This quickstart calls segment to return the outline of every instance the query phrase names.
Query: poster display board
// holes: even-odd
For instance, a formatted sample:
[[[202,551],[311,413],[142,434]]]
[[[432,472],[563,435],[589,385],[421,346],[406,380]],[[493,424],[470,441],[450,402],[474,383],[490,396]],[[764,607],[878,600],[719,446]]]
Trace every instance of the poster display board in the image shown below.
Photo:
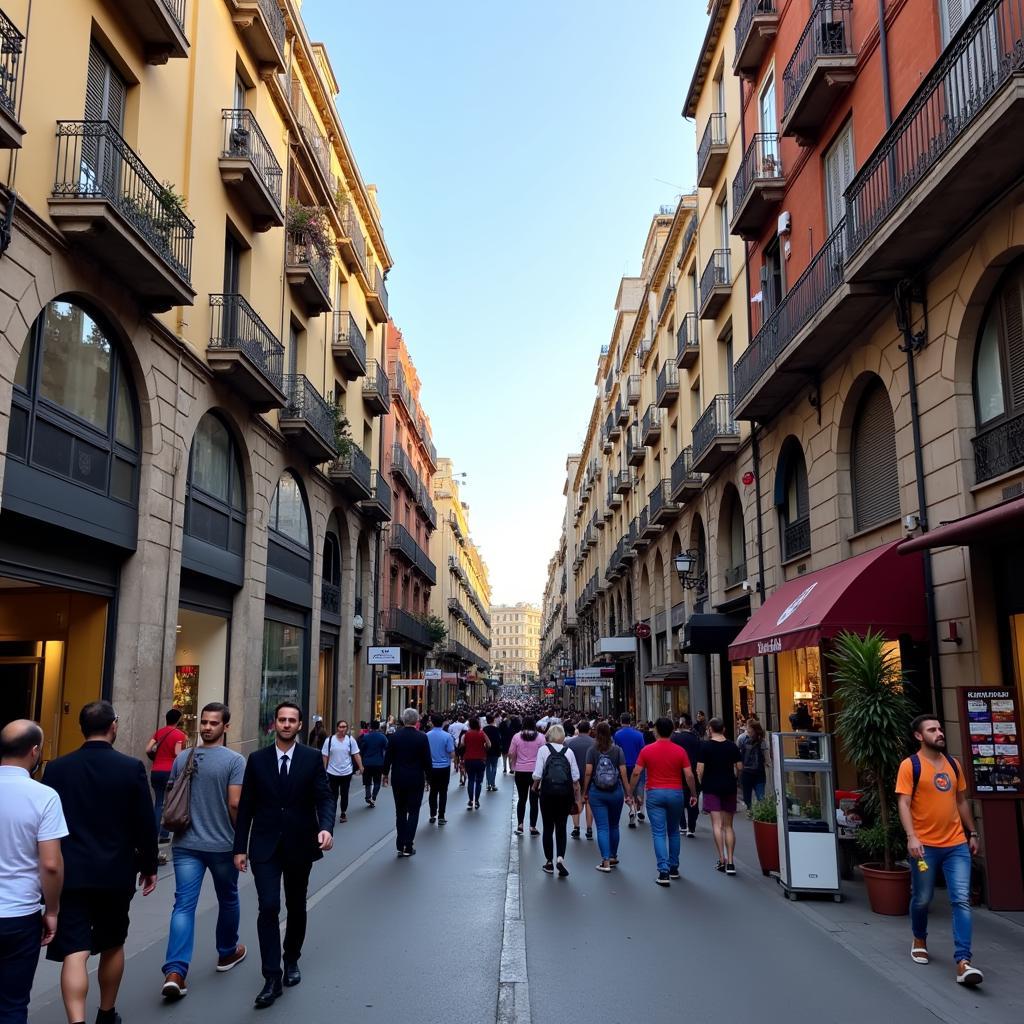
[[[972,795],[983,799],[1004,798],[1019,798],[1024,796],[1024,779],[1021,762],[1021,725],[1020,710],[1015,690],[995,687],[960,688],[961,717],[968,784]]]

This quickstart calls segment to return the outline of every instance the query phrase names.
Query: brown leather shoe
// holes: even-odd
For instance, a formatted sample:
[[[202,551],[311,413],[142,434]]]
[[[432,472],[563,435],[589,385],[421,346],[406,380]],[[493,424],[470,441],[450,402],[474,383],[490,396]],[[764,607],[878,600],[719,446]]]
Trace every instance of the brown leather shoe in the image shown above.
[[[162,988],[162,995],[165,1000],[170,1001],[176,1001],[186,996],[188,991],[184,978],[180,973],[174,972],[170,972],[165,977],[165,981]]]
[[[229,971],[234,967],[245,959],[247,952],[246,946],[240,943],[233,953],[218,958],[216,970],[221,973]]]

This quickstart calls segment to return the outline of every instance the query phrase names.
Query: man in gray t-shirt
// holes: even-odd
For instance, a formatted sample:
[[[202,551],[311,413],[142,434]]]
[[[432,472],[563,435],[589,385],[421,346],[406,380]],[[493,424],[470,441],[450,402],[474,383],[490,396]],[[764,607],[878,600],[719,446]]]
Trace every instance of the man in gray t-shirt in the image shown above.
[[[175,900],[170,923],[162,992],[164,999],[172,1002],[187,994],[186,979],[194,947],[195,914],[205,872],[211,872],[219,907],[216,929],[217,971],[226,972],[246,957],[246,947],[238,942],[239,917],[238,872],[233,863],[234,826],[245,768],[245,758],[225,746],[231,711],[220,702],[208,704],[202,709],[199,726],[201,743],[180,753],[174,763],[168,783],[169,798],[182,775],[191,769],[188,828],[173,835],[172,853],[175,876]]]
[[[595,743],[594,739],[591,734],[591,725],[585,718],[577,726],[577,734],[566,741],[566,744],[573,753],[580,770],[581,781],[584,776],[588,753]],[[589,804],[585,804],[586,822],[586,839],[593,839],[593,817]],[[573,814],[573,828],[571,834],[574,839],[580,839],[580,814]]]

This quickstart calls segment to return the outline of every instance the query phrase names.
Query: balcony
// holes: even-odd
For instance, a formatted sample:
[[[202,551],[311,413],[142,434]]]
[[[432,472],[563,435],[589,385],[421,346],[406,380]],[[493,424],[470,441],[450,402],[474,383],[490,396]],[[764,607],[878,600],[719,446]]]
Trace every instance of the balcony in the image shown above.
[[[416,495],[420,486],[419,478],[405,450],[399,444],[392,444],[391,474],[399,476],[412,496]]]
[[[330,292],[330,257],[319,249],[310,233],[297,231],[288,233],[286,261],[286,273],[288,281],[306,308],[308,315],[316,315],[330,311],[332,307]]]
[[[304,374],[290,374],[283,377],[286,403],[279,413],[279,428],[292,444],[306,455],[315,463],[321,463],[335,458],[338,454],[335,438],[335,408],[323,398]]]
[[[715,396],[693,428],[692,469],[697,472],[713,473],[730,459],[738,449],[740,441],[739,428],[731,413],[731,396],[722,394]]]
[[[337,458],[328,466],[327,475],[345,494],[356,502],[371,497],[371,480],[372,472],[370,458],[350,440],[341,441],[341,450]]]
[[[357,214],[351,202],[346,199],[340,204],[340,221],[342,229],[338,242],[340,256],[347,267],[351,272],[365,265],[366,259],[365,241]]]
[[[743,0],[735,27],[735,54],[733,64],[733,72],[745,78],[754,78],[759,70],[764,56],[777,32],[779,19],[777,0]]]
[[[700,142],[697,155],[697,183],[699,187],[713,188],[717,182],[727,159],[728,147],[726,113],[715,113],[710,115]]]
[[[780,137],[775,133],[758,133],[753,136],[734,179],[732,188],[733,210],[730,231],[746,240],[756,239],[760,234],[766,222],[784,196],[785,180],[781,158]]]
[[[735,566],[726,568],[723,574],[724,589],[728,590],[738,586],[748,577],[746,562],[744,561]]]
[[[435,507],[429,495],[426,487],[421,484],[417,490],[415,501],[416,506],[423,516],[426,522],[430,524],[432,528],[436,529],[437,523],[437,515]]]
[[[689,369],[697,362],[700,352],[699,318],[695,312],[686,312],[682,319],[677,334],[677,346],[676,367],[680,370]]]
[[[645,366],[649,355],[653,350],[653,343],[652,339],[648,337],[644,337],[640,342],[637,349],[637,358],[641,366]]]
[[[673,405],[679,396],[679,376],[677,366],[674,362],[668,361],[662,368],[657,379],[656,394],[657,405],[662,408],[667,408]]]
[[[374,360],[370,360],[367,365],[366,375],[363,380],[362,389],[364,404],[373,416],[383,416],[388,414],[391,408],[390,391],[388,377],[379,363]]]
[[[417,545],[414,567],[427,583],[432,586],[436,585],[436,567],[426,552]]]
[[[455,556],[449,555],[448,562],[449,571],[459,579],[464,585],[468,585],[468,580],[466,574],[458,560]]]
[[[653,535],[648,531],[649,524],[649,512],[646,504],[641,510],[640,515],[632,520],[630,532],[630,542],[634,552],[643,552],[649,545]]]
[[[621,428],[629,422],[630,416],[629,405],[623,403],[621,396],[616,399],[614,413],[614,426]],[[618,438],[620,431],[617,430],[613,435],[614,439]]]
[[[25,131],[18,119],[18,93],[21,57],[24,47],[25,38],[3,11],[0,9],[0,149],[16,149],[21,148]]]
[[[55,182],[49,204],[50,216],[66,240],[115,273],[123,286],[154,312],[163,312],[175,305],[192,306],[195,296],[190,281],[194,225],[185,213],[184,202],[170,186],[161,184],[108,121],[61,121],[57,123],[57,156]]]
[[[370,481],[370,495],[359,503],[359,510],[366,519],[379,523],[389,522],[392,517],[392,490],[380,472],[372,470]]]
[[[700,318],[714,320],[728,302],[731,295],[732,287],[730,249],[715,249],[712,253],[701,276],[700,285]]]
[[[404,370],[401,363],[397,362],[391,365],[393,366],[389,375],[389,381],[392,394],[400,401],[407,414],[411,414],[413,402],[405,377]]]
[[[606,454],[610,454],[613,449],[613,431],[617,437],[618,432],[615,430],[613,414],[609,412],[604,425],[602,435],[602,451]]]
[[[649,542],[658,536],[664,530],[664,526],[655,520],[649,504],[641,510],[639,527],[641,536]]]
[[[975,463],[975,481],[980,484],[1024,465],[1024,413],[1014,417],[982,430],[972,440]]]
[[[389,547],[391,551],[400,554],[410,566],[414,566],[418,546],[412,535],[401,523],[393,522],[389,529]]]
[[[614,483],[616,493],[620,495],[628,495],[632,490],[634,483],[634,474],[632,469],[627,467],[620,470],[616,475]]]
[[[666,284],[662,291],[659,302],[657,322],[659,326],[664,321],[667,310],[671,307],[676,294],[676,287],[674,283]]]
[[[864,325],[885,298],[881,289],[871,285],[851,285],[844,283],[844,254],[846,242],[846,227],[844,221],[839,224],[775,310],[771,312],[749,346],[736,361],[734,372],[735,399],[734,414],[736,418],[764,420],[775,414],[804,389],[820,367],[826,365]]]
[[[664,410],[657,405],[649,405],[644,414],[641,424],[641,442],[645,447],[656,448],[661,438],[664,419]],[[673,367],[672,364],[666,364]]]
[[[617,488],[617,478],[615,474],[612,474],[609,487],[610,487],[607,501],[609,513],[609,518],[612,518],[611,514],[621,506],[622,500],[622,495]]]
[[[302,144],[299,151],[305,154],[307,164],[312,171],[314,181],[317,181],[326,205],[336,206],[337,186],[331,167],[331,148],[307,99],[300,80],[293,74],[289,88],[289,105],[298,127],[298,134]]]
[[[979,211],[1024,177],[1024,36],[1024,0],[981,0],[898,116],[846,190],[848,243],[846,272],[848,281],[895,280],[914,274],[952,241],[960,239]]]
[[[351,313],[344,311],[336,311],[333,316],[332,351],[336,363],[341,369],[346,380],[354,380],[365,376],[367,368],[366,353],[366,341]]]
[[[626,391],[627,405],[634,407],[639,404],[641,396],[641,377],[637,374],[633,374],[628,377]],[[626,423],[629,419],[629,414],[627,409],[626,414]]]
[[[809,553],[811,549],[810,517],[806,515],[795,520],[791,523],[786,523],[783,528],[783,560],[786,561]]]
[[[625,450],[626,460],[629,465],[635,467],[639,467],[643,465],[646,457],[646,450],[641,441],[640,434],[640,430],[638,424],[633,424],[628,429],[626,437]]]
[[[783,75],[783,109],[780,129],[784,136],[796,136],[801,145],[812,144],[838,97],[855,79],[857,62],[852,31],[852,0],[818,0]]]
[[[285,40],[286,34],[284,18],[277,0],[226,0],[234,23],[251,54],[261,66],[261,70],[279,72],[285,69]]]
[[[374,265],[370,276],[370,289],[366,297],[368,308],[372,316],[379,322],[385,322],[388,318],[388,295],[383,275],[378,267]]]
[[[671,482],[667,479],[662,479],[649,494],[648,506],[650,519],[653,524],[663,526],[672,521],[681,510],[683,506],[673,500]]]
[[[222,114],[222,146],[219,161],[220,178],[232,191],[251,216],[254,231],[261,232],[284,225],[284,215],[281,203],[282,185],[282,169],[251,111],[243,109],[223,109]]]
[[[143,44],[146,62],[153,65],[163,65],[171,58],[183,58],[188,56],[189,44],[185,31],[186,0],[115,0],[113,6],[117,8],[121,16],[134,31]]]
[[[338,621],[340,616],[341,594],[340,585],[322,579],[321,588],[321,614]]]
[[[699,494],[703,485],[703,475],[692,470],[692,448],[688,446],[682,450],[673,463],[671,469],[671,487],[670,494],[673,501],[683,504]]]
[[[428,650],[433,647],[430,632],[425,624],[418,618],[403,609],[395,607],[385,610],[383,617],[384,628],[390,636]]]
[[[597,545],[598,539],[592,525],[588,523],[584,531],[580,541],[581,549],[588,549]]]
[[[624,565],[627,566],[635,560],[636,552],[636,542],[639,535],[638,528],[638,521],[635,517],[630,523],[629,527],[622,540],[623,545],[621,559]]]
[[[206,357],[212,372],[225,380],[230,387],[243,396],[256,411],[264,412],[283,407],[286,401],[283,383],[284,348],[271,330],[252,308],[243,296],[236,294],[215,294],[210,296],[211,328]]]

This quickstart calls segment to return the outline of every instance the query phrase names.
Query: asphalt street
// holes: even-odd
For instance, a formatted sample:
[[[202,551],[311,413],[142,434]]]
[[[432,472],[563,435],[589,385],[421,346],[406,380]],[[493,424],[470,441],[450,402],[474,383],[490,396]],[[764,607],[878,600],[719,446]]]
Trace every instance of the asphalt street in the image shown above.
[[[355,786],[347,824],[337,827],[335,850],[315,866],[310,888],[309,928],[302,960],[303,981],[266,1011],[254,1011],[252,1001],[261,984],[255,927],[256,901],[249,876],[242,876],[242,941],[249,945],[250,957],[229,974],[216,975],[213,937],[216,908],[208,878],[197,921],[196,951],[186,999],[169,1005],[160,1000],[161,972],[174,880],[168,868],[153,896],[134,900],[126,976],[117,1006],[126,1024],[135,1021],[232,1024],[237,1021],[396,1022],[498,1024],[566,1024],[593,1019],[605,1024],[753,1019],[762,1024],[857,1022],[886,1018],[914,1024],[943,1020],[999,1021],[1017,1018],[994,1012],[1007,979],[970,994],[954,984],[947,963],[927,967],[931,999],[919,999],[882,958],[851,954],[841,943],[855,937],[847,924],[843,940],[790,904],[756,871],[754,850],[739,847],[737,877],[716,873],[708,818],[702,816],[696,840],[682,839],[682,881],[658,888],[648,825],[622,831],[621,866],[609,876],[596,872],[597,842],[569,839],[568,880],[544,875],[540,837],[512,838],[512,781],[499,775],[499,794],[483,794],[481,811],[466,812],[464,790],[452,781],[446,828],[428,826],[424,804],[415,858],[397,859],[394,851],[392,797],[383,790],[377,808],[368,810]],[[525,921],[526,979],[514,1014],[499,1013],[503,926],[510,907]],[[37,976],[31,1018],[33,1024],[63,1023],[55,966],[43,963]],[[948,923],[936,924],[937,945],[947,942]],[[94,1019],[96,992],[92,986],[88,1020]],[[511,961],[507,926],[505,962]]]

